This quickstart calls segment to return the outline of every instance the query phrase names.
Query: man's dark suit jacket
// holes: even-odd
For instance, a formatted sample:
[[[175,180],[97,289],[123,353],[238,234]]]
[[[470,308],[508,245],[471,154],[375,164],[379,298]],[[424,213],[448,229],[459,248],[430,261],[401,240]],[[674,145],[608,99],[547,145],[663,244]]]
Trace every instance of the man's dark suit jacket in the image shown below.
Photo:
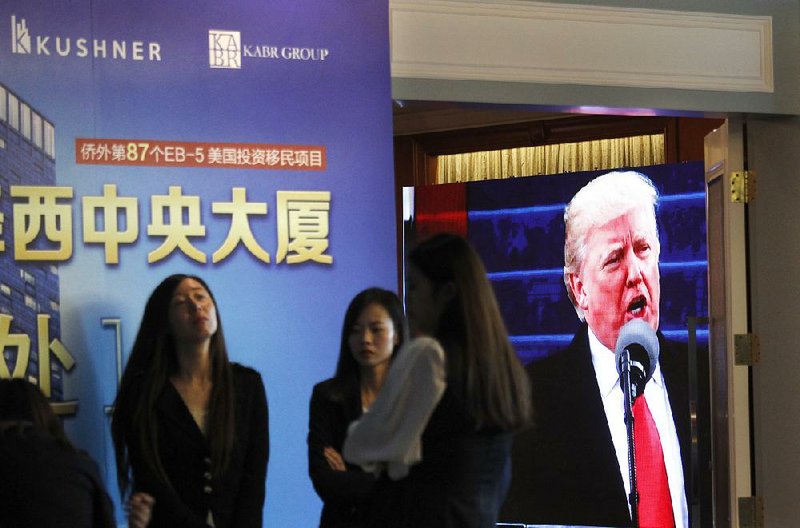
[[[587,327],[585,323],[565,350],[526,367],[531,378],[534,408],[534,424],[532,428],[519,434],[514,440],[511,489],[501,514],[500,521],[530,523],[622,527],[632,526],[623,483],[591,359]],[[658,333],[660,348],[659,361],[668,393],[680,445],[687,496],[690,483],[690,424],[687,356],[681,346],[667,341]]]
[[[177,391],[171,383],[167,383],[155,405],[157,414],[159,455],[165,471],[172,485],[172,489],[165,487],[144,467],[134,431],[127,431],[135,491],[146,491],[155,497],[155,503],[150,527],[189,527],[206,528],[206,515],[210,507],[217,528],[262,527],[266,472],[269,448],[267,403],[262,379],[257,371],[237,364],[232,364],[235,396],[235,442],[228,470],[218,478],[210,478],[210,451],[206,440]]]

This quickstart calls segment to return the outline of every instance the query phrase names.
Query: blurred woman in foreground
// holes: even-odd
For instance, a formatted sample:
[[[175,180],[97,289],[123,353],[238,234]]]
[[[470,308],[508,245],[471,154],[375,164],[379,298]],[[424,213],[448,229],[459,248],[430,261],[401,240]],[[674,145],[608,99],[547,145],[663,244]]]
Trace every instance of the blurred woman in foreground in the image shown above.
[[[461,236],[442,234],[423,241],[410,253],[407,271],[407,312],[414,336],[419,336],[403,348],[370,412],[352,426],[344,447],[344,458],[382,476],[369,519],[369,527],[493,528],[510,482],[510,451],[513,432],[525,426],[530,418],[530,386],[511,345],[482,262],[470,244]]]

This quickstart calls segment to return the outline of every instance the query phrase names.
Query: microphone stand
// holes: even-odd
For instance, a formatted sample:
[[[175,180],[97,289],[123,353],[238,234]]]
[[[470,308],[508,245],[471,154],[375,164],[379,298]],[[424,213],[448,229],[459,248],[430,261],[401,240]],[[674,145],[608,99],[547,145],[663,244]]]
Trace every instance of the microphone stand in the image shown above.
[[[636,465],[634,447],[634,430],[632,405],[633,405],[631,378],[630,375],[630,352],[625,348],[621,354],[620,371],[622,388],[624,395],[624,408],[626,429],[628,444],[628,455],[630,487],[629,501],[631,508],[632,528],[639,528],[638,509],[638,504],[639,500],[637,491],[636,478]]]

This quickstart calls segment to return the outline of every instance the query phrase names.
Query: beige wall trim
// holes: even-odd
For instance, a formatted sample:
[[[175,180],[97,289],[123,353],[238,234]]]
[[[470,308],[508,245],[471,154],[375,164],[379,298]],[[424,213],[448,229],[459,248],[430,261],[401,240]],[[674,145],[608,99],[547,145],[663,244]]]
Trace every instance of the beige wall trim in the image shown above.
[[[699,13],[631,8],[616,8],[506,0],[491,1],[409,0],[390,0],[391,61],[393,78],[492,81],[621,86],[643,88],[651,87],[740,92],[773,92],[772,18],[768,16],[746,16],[715,13]]]

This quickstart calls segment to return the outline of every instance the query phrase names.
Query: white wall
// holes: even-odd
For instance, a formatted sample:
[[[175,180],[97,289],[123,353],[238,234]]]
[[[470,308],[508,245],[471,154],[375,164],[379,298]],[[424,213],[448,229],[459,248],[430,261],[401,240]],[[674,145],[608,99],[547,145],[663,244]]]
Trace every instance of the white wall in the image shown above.
[[[421,12],[398,19],[402,25],[399,30],[393,20],[393,40],[402,36],[403,42],[393,42],[393,98],[398,99],[496,103],[564,108],[586,105],[628,108],[676,110],[692,112],[749,112],[800,115],[800,64],[797,59],[800,42],[800,3],[796,0],[696,0],[650,0],[646,2],[631,0],[562,0],[542,3],[522,0],[429,0],[390,0],[390,6],[402,13],[410,4],[429,5],[440,12],[433,19]],[[581,57],[569,55],[571,48],[582,49],[580,43],[592,39],[583,32],[563,43],[561,18],[548,10],[553,7],[568,9],[576,4],[606,8],[632,8],[630,20],[657,10],[678,14],[671,23],[680,29],[693,14],[702,19],[704,13],[720,13],[719,22],[726,18],[733,20],[738,16],[771,17],[772,69],[774,73],[774,91],[688,89],[688,80],[701,81],[704,61],[713,57],[715,53],[682,53],[658,57],[659,53],[669,46],[669,39],[655,31],[648,32],[649,23],[627,25],[614,20],[596,35],[600,49],[614,36],[610,26],[618,25],[621,33],[628,32],[622,42],[652,33],[652,48],[637,44],[629,50],[632,60],[653,55],[653,63],[644,68],[640,84],[609,86],[611,79],[591,81],[585,78],[587,67]],[[521,22],[511,19],[485,38],[477,29],[473,40],[464,40],[460,30],[485,14],[493,24],[497,10],[527,10],[541,12],[544,21],[530,24],[532,31],[554,32],[552,39],[539,39],[514,30]],[[442,49],[420,49],[421,60],[429,59],[428,68],[435,72],[436,63],[441,61],[442,77],[431,76],[424,68],[410,68],[407,28],[411,24],[419,25],[420,39],[413,46],[432,42],[428,37],[431,30],[442,33]],[[709,65],[707,73],[711,82],[721,82],[727,70],[734,77],[751,69],[746,63],[751,56],[734,50],[748,35],[721,46],[741,59],[741,72],[735,62],[721,66]],[[564,57],[563,68],[533,59],[526,65],[519,46],[531,46],[530,55],[546,53],[550,42],[556,42],[558,54]],[[520,72],[519,79],[498,79],[496,75],[503,59],[493,60],[484,77],[474,75],[471,67],[493,57],[507,55],[507,62],[501,66]],[[688,39],[700,42],[709,40],[709,49],[720,42],[714,39],[715,29],[700,21],[696,33]],[[653,82],[658,73],[675,74],[675,84],[659,85]],[[623,75],[612,62],[610,77]],[[463,61],[452,61],[452,55],[463,52]],[[567,24],[565,28],[586,28],[587,24]],[[460,69],[465,73],[460,80],[451,76]],[[603,16],[595,16],[600,27],[607,19]],[[446,19],[441,13],[448,13],[451,24],[439,22]],[[571,74],[578,79],[570,82],[566,80]],[[663,71],[657,67],[663,62]]]
[[[751,117],[748,121],[748,146],[751,170],[758,171],[757,197],[751,206],[751,270],[753,331],[759,335],[761,346],[761,362],[754,367],[754,401],[756,476],[756,493],[764,498],[765,524],[768,528],[797,526],[800,521],[800,398],[800,268],[800,138],[800,118],[767,119]]]

